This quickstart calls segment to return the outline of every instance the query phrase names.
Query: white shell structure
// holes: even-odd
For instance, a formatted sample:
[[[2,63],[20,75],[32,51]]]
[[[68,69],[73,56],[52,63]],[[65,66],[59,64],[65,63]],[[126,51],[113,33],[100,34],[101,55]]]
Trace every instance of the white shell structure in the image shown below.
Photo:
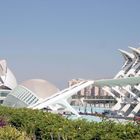
[[[0,60],[0,104],[2,104],[5,99],[9,93],[10,93],[12,89],[14,89],[17,85],[16,79],[12,72],[11,72],[9,68],[7,68],[7,64],[5,60]]]
[[[45,80],[39,79],[30,79],[32,80],[28,80],[22,83],[21,82],[21,86],[22,86],[28,89],[34,93],[38,98],[42,98],[43,99],[48,97],[59,91],[59,89],[54,86],[54,85],[49,82]]]
[[[3,86],[8,87],[6,88],[12,89],[16,87],[17,85],[16,78],[15,77],[9,68],[7,68],[7,65],[5,60],[1,60],[0,63],[0,85]]]
[[[14,89],[17,85],[16,79],[14,75],[13,74],[10,69],[7,68],[7,71],[4,83],[5,86],[11,89]]]
[[[59,91],[59,89],[49,82],[45,80],[39,79],[30,79],[32,80],[28,80],[24,82],[19,85],[13,90],[12,91],[7,97],[4,102],[3,105],[14,107],[20,108],[21,107],[28,107],[28,106],[36,103],[42,101],[42,100],[51,96]]]

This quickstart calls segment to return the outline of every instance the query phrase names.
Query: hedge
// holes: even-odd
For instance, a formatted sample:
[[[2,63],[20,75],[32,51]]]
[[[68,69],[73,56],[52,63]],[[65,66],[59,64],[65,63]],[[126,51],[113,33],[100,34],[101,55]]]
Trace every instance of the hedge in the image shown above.
[[[0,106],[0,117],[4,119],[6,127],[7,126],[9,126],[20,132],[22,135],[23,133],[27,136],[25,140],[26,140],[28,136],[29,139],[40,140],[140,140],[140,125],[133,123],[128,123],[124,124],[120,123],[116,123],[112,121],[107,120],[100,122],[91,122],[84,120],[78,119],[80,120],[70,120],[63,117],[59,115],[50,113],[44,112],[40,110],[33,110],[25,108],[19,109],[8,108],[6,107]],[[3,125],[1,129],[5,129],[5,125],[4,128]],[[14,132],[12,132],[13,134],[14,136]]]

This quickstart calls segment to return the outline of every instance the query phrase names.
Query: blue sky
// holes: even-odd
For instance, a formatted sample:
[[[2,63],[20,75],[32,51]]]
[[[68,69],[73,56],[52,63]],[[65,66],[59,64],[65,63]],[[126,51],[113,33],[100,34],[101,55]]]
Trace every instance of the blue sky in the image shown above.
[[[6,0],[0,2],[0,58],[7,60],[8,65],[16,76],[19,83],[22,81],[33,78],[41,78],[50,81],[59,87],[62,88],[67,86],[67,81],[73,78],[98,79],[103,78],[111,78],[118,72],[123,62],[123,60],[117,50],[120,48],[128,51],[128,46],[139,47],[140,39],[140,7],[139,9],[140,1],[138,0],[90,0],[25,0],[21,1],[17,0]]]

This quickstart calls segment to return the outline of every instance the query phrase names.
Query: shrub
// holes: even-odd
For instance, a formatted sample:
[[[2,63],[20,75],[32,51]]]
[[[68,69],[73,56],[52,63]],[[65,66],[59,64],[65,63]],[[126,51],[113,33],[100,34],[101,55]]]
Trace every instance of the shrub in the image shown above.
[[[0,140],[27,140],[27,138],[24,133],[19,132],[16,128],[13,128],[9,126],[4,126],[6,127],[1,127],[0,130]]]
[[[8,137],[6,140],[13,134],[16,138],[15,130],[17,133],[17,139],[20,138],[24,138],[23,132],[25,132],[30,139],[43,140],[52,140],[50,139],[57,140],[140,140],[140,125],[132,123],[128,123],[124,124],[106,120],[98,123],[96,122],[89,122],[85,120],[68,120],[61,116],[41,111],[42,110],[33,110],[24,108],[20,109],[16,109],[4,107],[0,107],[0,116],[6,120],[7,124],[15,128],[6,128],[9,126],[4,126],[1,131],[5,129],[12,129],[11,134],[10,132],[4,137]],[[7,131],[9,130],[4,130],[3,133]],[[26,139],[27,140],[27,136]]]

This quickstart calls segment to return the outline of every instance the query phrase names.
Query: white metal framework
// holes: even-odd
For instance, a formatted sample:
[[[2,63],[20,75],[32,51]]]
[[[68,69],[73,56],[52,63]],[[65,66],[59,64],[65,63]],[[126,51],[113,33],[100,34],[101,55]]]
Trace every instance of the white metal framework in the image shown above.
[[[140,112],[140,59],[140,48],[136,48],[128,47],[133,51],[130,53],[123,50],[119,50],[124,58],[125,62],[121,69],[118,73],[114,78],[115,79],[103,80],[94,81],[92,80],[86,80],[79,83],[68,88],[58,92],[42,100],[39,100],[39,99],[35,94],[24,87],[19,86],[8,95],[9,99],[5,100],[5,103],[8,104],[8,100],[10,99],[14,102],[16,98],[17,104],[12,105],[15,107],[21,105],[21,107],[24,106],[35,109],[41,109],[49,107],[53,110],[57,110],[60,106],[64,108],[65,108],[78,116],[80,115],[71,107],[67,100],[73,95],[85,88],[89,87],[90,86],[101,86],[103,90],[104,90],[114,97],[117,101],[117,102],[112,109],[122,116],[134,117],[134,115]],[[11,73],[9,69],[7,69],[5,61],[1,61],[3,62],[0,62],[0,86],[5,85],[11,89],[16,86],[16,82],[13,75]],[[14,84],[10,82],[14,80]],[[10,103],[9,101],[9,105],[10,107]]]
[[[136,78],[131,79],[131,78],[128,77],[137,77],[139,78],[140,74],[140,49],[129,47],[132,51],[132,53],[127,52],[123,50],[119,50],[124,58],[125,62],[121,69],[115,77],[111,80],[91,81],[86,81],[82,83],[82,82],[69,88],[62,91],[46,99],[42,102],[41,102],[29,107],[41,109],[46,106],[50,106],[54,104],[59,104],[66,107],[68,109],[75,114],[78,115],[76,111],[68,104],[67,99],[71,96],[75,94],[82,89],[92,85],[93,86],[98,86],[96,85],[104,87],[102,89],[104,90],[114,97],[117,101],[117,102],[112,109],[112,110],[117,111],[117,113],[123,116],[134,117],[134,115],[140,111],[140,80]]]
[[[109,93],[116,95],[116,94],[119,95],[118,98],[116,98],[118,102],[117,101],[116,105],[111,109],[117,111],[117,113],[123,116],[134,117],[135,114],[139,113],[140,109],[140,83],[139,83],[135,85],[133,85],[121,86],[117,86],[109,88],[107,88],[109,90],[106,90],[106,88],[107,87],[103,88],[105,90]],[[120,50],[121,53],[124,58],[125,62],[122,68],[114,78],[115,79],[130,77],[136,77],[140,76],[140,49],[138,48],[129,47],[132,51],[132,53],[127,52],[122,50]]]
[[[135,85],[139,83],[140,83],[140,77],[133,77],[129,78],[113,79],[100,80],[94,81],[87,80],[89,81],[83,81],[66,89],[63,90],[47,98],[40,102],[38,102],[35,104],[29,106],[29,108],[38,109],[42,109],[48,107],[58,110],[57,109],[56,107],[54,108],[55,104],[60,105],[64,107],[68,110],[75,114],[75,115],[79,116],[79,115],[70,105],[67,101],[68,98],[75,94],[79,91],[87,87],[92,85],[93,86],[98,86],[102,87],[107,86],[122,86],[131,85]]]

